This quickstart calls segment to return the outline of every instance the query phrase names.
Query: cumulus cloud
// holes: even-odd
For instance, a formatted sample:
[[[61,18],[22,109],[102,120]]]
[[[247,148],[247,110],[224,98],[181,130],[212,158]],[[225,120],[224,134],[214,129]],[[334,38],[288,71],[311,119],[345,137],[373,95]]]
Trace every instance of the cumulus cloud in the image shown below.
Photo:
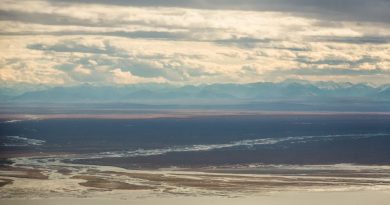
[[[141,1],[101,0],[91,1],[19,0],[4,0],[0,4],[0,83],[65,84],[91,83],[100,84],[126,84],[156,82],[187,84],[270,81],[278,81],[290,78],[298,78],[310,80],[327,80],[369,82],[390,83],[390,27],[382,18],[387,16],[389,12],[383,12],[384,8],[388,8],[388,1],[376,0],[369,3],[358,0],[361,4],[351,0],[335,1],[304,0],[224,1],[215,0],[207,1],[157,1],[151,0]]]
[[[120,69],[115,69],[111,71],[110,71],[113,75],[113,79],[114,83],[121,84],[133,84],[150,82],[150,79],[140,77],[132,75],[133,74],[129,71],[123,71]],[[153,78],[153,82],[158,83],[165,83],[166,81],[164,78],[160,77],[155,77],[157,78]]]

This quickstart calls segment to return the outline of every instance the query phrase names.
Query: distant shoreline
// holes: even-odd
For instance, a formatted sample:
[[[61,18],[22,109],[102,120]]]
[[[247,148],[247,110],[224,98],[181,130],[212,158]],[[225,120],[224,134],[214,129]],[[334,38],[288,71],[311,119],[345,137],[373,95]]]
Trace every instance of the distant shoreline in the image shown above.
[[[83,113],[79,114],[75,113],[63,114],[0,114],[0,120],[7,120],[7,122],[15,122],[19,120],[33,120],[56,119],[144,119],[167,118],[180,118],[203,117],[214,117],[237,116],[278,116],[311,115],[315,116],[316,115],[320,116],[329,115],[358,115],[362,116],[377,115],[390,116],[390,112],[345,112],[325,111],[321,112],[303,111],[226,111],[212,110],[208,111],[196,110],[165,110],[154,113],[152,112],[141,114],[143,113],[139,113],[111,114],[108,113],[104,114],[91,114]]]

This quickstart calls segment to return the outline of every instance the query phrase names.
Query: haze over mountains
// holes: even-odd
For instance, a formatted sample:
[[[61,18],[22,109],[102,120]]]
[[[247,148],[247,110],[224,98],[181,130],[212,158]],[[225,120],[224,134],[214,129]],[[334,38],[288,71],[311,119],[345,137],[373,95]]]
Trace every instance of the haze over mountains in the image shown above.
[[[51,103],[55,104],[80,103],[98,104],[103,103],[140,104],[152,106],[162,106],[173,105],[194,107],[199,106],[205,106],[229,108],[259,109],[268,110],[329,110],[340,111],[344,110],[349,111],[390,111],[390,85],[382,85],[377,87],[366,84],[338,83],[332,82],[316,82],[290,80],[278,83],[264,82],[244,84],[216,84],[192,86],[178,86],[167,84],[141,84],[121,86],[103,86],[83,85],[68,87],[54,87],[36,91],[29,91],[11,96],[9,91],[2,90],[3,103],[20,103],[24,104],[37,103]]]

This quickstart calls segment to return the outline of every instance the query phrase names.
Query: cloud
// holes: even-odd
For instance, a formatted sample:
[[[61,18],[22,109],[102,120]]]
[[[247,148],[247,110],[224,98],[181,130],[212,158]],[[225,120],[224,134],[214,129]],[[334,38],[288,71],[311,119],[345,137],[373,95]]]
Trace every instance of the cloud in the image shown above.
[[[389,83],[390,57],[390,26],[370,13],[372,9],[382,5],[377,11],[381,16],[388,3],[378,0],[368,3],[363,2],[353,3],[349,0],[339,1],[296,0],[286,1],[279,0],[245,1],[154,1],[150,0],[140,1],[82,1],[6,0],[0,3],[0,79],[2,83],[65,84],[76,84],[85,83],[104,84],[156,82],[165,82],[178,84],[243,83],[262,81],[278,81],[290,78],[303,78],[311,80],[322,80],[334,78],[340,81],[350,81],[373,82],[378,75],[381,83]],[[356,12],[365,9],[369,12],[358,16]],[[384,24],[369,22],[376,21]]]
[[[294,13],[300,15],[321,18],[336,20],[363,21],[371,21],[385,23],[389,23],[388,19],[390,19],[390,2],[386,0],[372,0],[368,1],[364,0],[283,0],[244,0],[240,1],[230,0],[190,0],[186,1],[176,0],[167,0],[163,1],[157,0],[77,0],[50,0],[54,3],[63,4],[71,2],[82,3],[115,5],[128,6],[166,7],[194,8],[201,9],[214,9],[262,11],[273,11]]]
[[[43,24],[50,25],[68,25],[91,26],[97,26],[96,22],[92,22],[87,20],[83,20],[66,15],[47,13],[32,13],[20,11],[14,11],[0,10],[0,20],[5,21],[15,21],[31,23]],[[108,26],[109,24],[105,25]]]
[[[178,40],[189,40],[191,39],[188,33],[177,33],[169,32],[147,31],[141,31],[129,32],[123,31],[107,32],[95,31],[97,32],[83,31],[58,31],[52,32],[0,32],[0,35],[6,36],[13,35],[17,35],[21,36],[28,35],[32,35],[37,36],[41,35],[64,36],[64,35],[69,36],[109,36],[118,37],[133,38],[154,39],[173,40],[171,41]],[[40,49],[37,46],[36,49]]]
[[[29,61],[18,59],[13,59],[13,61],[8,61],[7,65],[2,65],[0,71],[0,82],[2,85],[17,84],[21,84],[25,83],[41,85],[41,84],[56,85],[63,85],[69,82],[68,76],[63,72],[59,70],[52,68],[49,66],[39,66],[33,61]]]
[[[335,42],[339,43],[358,44],[389,44],[390,42],[390,36],[361,36],[357,37],[335,36],[315,36],[314,38],[313,36],[310,40],[314,41],[325,42]]]
[[[85,38],[76,38],[63,40],[52,43],[40,43],[28,44],[26,47],[30,50],[42,51],[47,56],[57,59],[61,56],[60,61],[55,64],[55,68],[67,74],[72,81],[77,82],[107,82],[111,81],[111,75],[115,73],[118,74],[118,71],[114,72],[112,71],[119,69],[123,72],[129,72],[133,78],[142,79],[142,82],[162,82],[183,82],[195,80],[197,78],[211,77],[222,74],[214,70],[210,70],[206,65],[197,62],[205,56],[180,52],[147,51],[141,48],[134,49],[131,45],[124,45],[120,43],[113,44],[108,40],[98,39],[92,40]],[[130,80],[122,80],[119,82],[130,82]],[[151,47],[158,48],[157,44]],[[124,73],[123,76],[128,76],[128,74]]]
[[[82,66],[78,66],[76,67],[72,70],[76,73],[83,75],[91,75],[91,73],[92,73],[90,69],[83,68]]]
[[[359,68],[360,65],[366,64],[370,64],[374,65],[377,64],[380,60],[381,59],[369,56],[356,56],[340,55],[330,54],[325,56],[324,56],[320,59],[312,59],[309,57],[298,57],[297,60],[298,61],[302,63],[313,65],[328,65],[332,66],[341,65],[347,65],[349,69],[350,68]]]
[[[40,43],[31,44],[27,45],[28,50],[29,49],[45,51],[56,52],[71,52],[69,53],[76,52],[82,53],[99,54],[103,54],[120,56],[121,55],[126,55],[124,50],[119,49],[111,45],[109,41],[103,41],[100,45],[92,44],[93,45],[81,44],[84,42],[77,42],[74,40],[67,40],[60,43],[57,43],[53,45],[49,45]]]
[[[349,69],[327,68],[319,69],[313,68],[297,68],[299,69],[281,70],[275,70],[271,72],[278,75],[285,74],[295,75],[314,76],[355,76],[362,75],[360,76],[371,75],[390,75],[390,70],[376,69],[369,69],[365,70],[361,69]]]
[[[145,83],[149,82],[160,83],[165,83],[167,82],[165,78],[159,77],[151,79],[135,76],[129,71],[123,71],[120,69],[115,69],[109,72],[113,74],[112,75],[113,79],[112,79],[114,83],[121,84],[130,84]]]
[[[254,38],[248,37],[232,37],[234,38],[216,40],[215,43],[223,45],[231,45],[240,47],[245,48],[250,48],[257,47],[255,46],[259,43],[269,43],[273,40],[269,39]]]

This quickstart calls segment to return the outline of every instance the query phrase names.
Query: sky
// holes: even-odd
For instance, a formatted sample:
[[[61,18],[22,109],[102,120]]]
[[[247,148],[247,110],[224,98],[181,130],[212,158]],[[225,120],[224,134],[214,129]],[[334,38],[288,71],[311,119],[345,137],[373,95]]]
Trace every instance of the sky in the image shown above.
[[[362,83],[381,85],[390,83],[390,0],[384,0],[227,0],[79,0],[1,0],[0,5],[0,85],[5,86],[32,85],[44,85],[63,86],[84,84],[109,85],[120,85],[144,83],[167,83],[183,85],[222,83],[276,82],[292,79]]]

